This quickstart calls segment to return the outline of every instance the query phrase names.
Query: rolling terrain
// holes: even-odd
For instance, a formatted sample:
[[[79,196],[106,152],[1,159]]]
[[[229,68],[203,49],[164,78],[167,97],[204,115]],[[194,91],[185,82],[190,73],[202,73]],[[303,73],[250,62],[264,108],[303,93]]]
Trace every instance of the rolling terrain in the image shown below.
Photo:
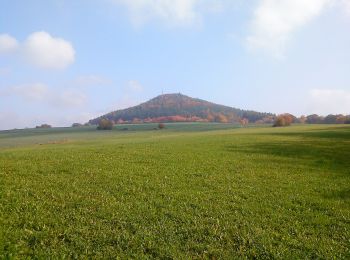
[[[240,257],[257,258],[350,258],[350,147],[350,128],[343,125],[305,125],[282,128],[260,127],[242,128],[227,124],[184,123],[180,124],[166,124],[165,130],[153,130],[153,124],[118,126],[111,131],[96,131],[94,127],[37,129],[0,132],[0,258],[116,258],[174,258],[179,259],[202,258],[230,259]]]

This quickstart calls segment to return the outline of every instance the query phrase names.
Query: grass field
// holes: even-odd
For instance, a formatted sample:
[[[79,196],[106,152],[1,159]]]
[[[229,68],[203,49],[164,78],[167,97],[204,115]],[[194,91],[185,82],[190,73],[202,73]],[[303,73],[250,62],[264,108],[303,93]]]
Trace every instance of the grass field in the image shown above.
[[[197,258],[230,259],[241,257],[260,258],[350,258],[350,127],[330,125],[308,125],[283,128],[261,127],[241,128],[230,125],[212,124],[168,124],[165,130],[153,130],[154,125],[122,126],[111,131],[97,131],[91,128],[32,129],[0,132],[0,258],[154,258],[182,259]]]

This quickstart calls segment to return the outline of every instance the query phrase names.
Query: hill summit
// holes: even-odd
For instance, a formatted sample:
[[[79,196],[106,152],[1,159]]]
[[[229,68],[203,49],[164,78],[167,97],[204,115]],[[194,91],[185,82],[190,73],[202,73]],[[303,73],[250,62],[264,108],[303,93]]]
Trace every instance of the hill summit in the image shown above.
[[[107,119],[112,120],[116,123],[139,123],[143,122],[147,123],[152,122],[211,122],[232,123],[236,123],[244,121],[256,122],[256,121],[274,117],[274,114],[239,109],[213,103],[203,100],[190,97],[179,93],[177,94],[168,94],[160,95],[146,102],[136,106],[121,110],[114,111],[89,121],[90,124],[98,124],[101,119]]]

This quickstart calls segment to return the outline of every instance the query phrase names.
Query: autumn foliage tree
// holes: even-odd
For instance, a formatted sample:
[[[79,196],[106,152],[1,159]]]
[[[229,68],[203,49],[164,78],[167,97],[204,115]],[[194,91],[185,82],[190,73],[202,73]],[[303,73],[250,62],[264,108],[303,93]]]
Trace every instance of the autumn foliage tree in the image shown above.
[[[276,118],[273,125],[275,127],[290,126],[293,121],[294,120],[293,115],[289,114],[285,113],[287,114],[282,114],[276,117]]]
[[[207,117],[208,122],[214,122],[215,121],[215,117],[211,114],[210,113]]]
[[[228,119],[227,118],[224,114],[220,113],[219,113],[215,115],[215,122],[222,123],[228,123]]]
[[[110,120],[106,119],[101,119],[99,122],[99,124],[97,128],[97,130],[112,130],[113,126],[114,126],[114,122]]]

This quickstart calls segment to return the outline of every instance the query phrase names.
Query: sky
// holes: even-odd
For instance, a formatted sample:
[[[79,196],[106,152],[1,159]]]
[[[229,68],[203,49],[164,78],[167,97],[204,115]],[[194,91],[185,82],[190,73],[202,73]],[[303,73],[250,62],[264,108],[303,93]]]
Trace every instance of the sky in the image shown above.
[[[47,123],[56,126],[68,126],[75,122],[85,123],[90,119],[111,111],[136,105],[163,93],[178,93],[234,107],[278,114],[288,112],[298,116],[316,113],[321,115],[334,114],[350,114],[350,0],[73,0],[0,0],[0,129],[25,128]]]

